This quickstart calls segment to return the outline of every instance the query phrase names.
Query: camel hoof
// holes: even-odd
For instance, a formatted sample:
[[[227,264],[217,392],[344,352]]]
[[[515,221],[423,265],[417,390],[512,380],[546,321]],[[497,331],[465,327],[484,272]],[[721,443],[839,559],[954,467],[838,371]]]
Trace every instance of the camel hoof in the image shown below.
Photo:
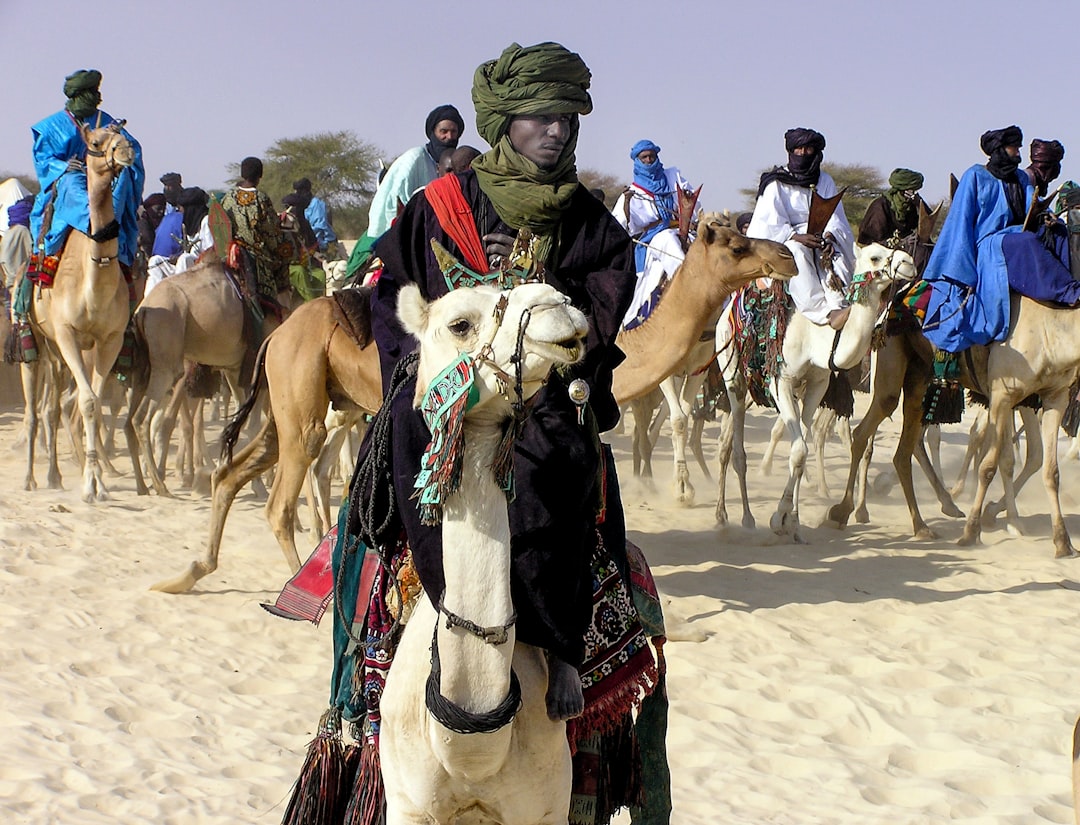
[[[726,526],[728,523],[728,516],[726,511],[718,508],[715,513],[715,519],[718,526]]]
[[[928,527],[924,525],[916,530],[914,533],[914,539],[919,541],[936,540],[939,538],[938,534]]]
[[[952,501],[944,503],[941,507],[941,512],[948,517],[957,518],[965,518],[966,514],[958,508],[956,504]]]
[[[1019,526],[1010,521],[1006,525],[1006,532],[1011,536],[1018,538],[1024,537],[1024,533]]]
[[[856,523],[861,524],[869,524],[870,522],[868,511],[865,507],[858,509],[855,514]]]
[[[24,491],[35,491],[37,488],[37,482],[33,479],[28,479],[24,485]]]
[[[976,532],[965,531],[957,543],[958,546],[963,547],[972,547],[980,544],[979,534]]]
[[[205,565],[199,562],[193,562],[186,572],[175,578],[159,582],[149,587],[153,591],[175,594],[179,594],[189,592],[201,578],[208,574],[210,570],[205,569]]]
[[[1080,554],[1076,552],[1070,544],[1063,547],[1057,547],[1055,554],[1055,558],[1059,559],[1066,558],[1077,558]]]
[[[749,513],[743,516],[742,523],[742,527],[751,530],[756,529],[756,522],[753,516]]]
[[[827,520],[835,524],[840,529],[845,528],[849,516],[851,512],[847,507],[842,504],[835,504],[828,510]]]
[[[797,533],[792,536],[792,542],[797,545],[806,545],[810,543],[799,534]]]

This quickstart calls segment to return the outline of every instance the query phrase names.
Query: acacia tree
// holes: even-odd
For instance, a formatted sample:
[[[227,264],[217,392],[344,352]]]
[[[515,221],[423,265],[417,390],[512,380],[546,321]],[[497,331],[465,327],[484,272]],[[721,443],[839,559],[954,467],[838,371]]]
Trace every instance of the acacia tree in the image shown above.
[[[607,208],[612,208],[626,185],[621,177],[589,168],[578,169],[578,181],[589,190],[599,189],[604,192],[604,203]]]
[[[260,187],[279,205],[283,197],[291,191],[294,180],[306,177],[311,180],[314,193],[325,201],[333,211],[335,229],[341,238],[359,237],[366,228],[368,208],[376,187],[382,152],[378,147],[359,138],[351,131],[321,133],[299,137],[280,139],[263,152],[264,174]],[[230,164],[229,169],[233,176],[238,175],[239,164]]]

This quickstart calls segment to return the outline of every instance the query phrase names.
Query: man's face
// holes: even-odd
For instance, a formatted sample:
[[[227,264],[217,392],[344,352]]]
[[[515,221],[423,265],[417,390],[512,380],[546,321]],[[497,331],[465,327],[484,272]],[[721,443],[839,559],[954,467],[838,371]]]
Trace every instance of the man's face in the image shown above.
[[[796,147],[793,151],[792,149],[792,154],[799,156],[811,155],[815,153],[815,149],[809,145]]]
[[[460,131],[456,122],[446,119],[437,122],[434,131],[435,140],[443,145],[456,147],[460,135]]]
[[[1010,158],[1016,158],[1020,157],[1021,151],[1020,146],[1004,146],[1005,150]]]
[[[163,193],[167,203],[176,206],[182,187],[179,183],[174,183],[170,182],[163,185]]]
[[[514,117],[511,121],[508,134],[511,143],[515,150],[533,162],[540,168],[546,170],[554,168],[561,157],[571,133],[571,116],[566,114],[553,114],[551,115],[526,115]]]
[[[645,165],[651,165],[657,161],[658,157],[657,152],[647,148],[638,154],[638,160]]]

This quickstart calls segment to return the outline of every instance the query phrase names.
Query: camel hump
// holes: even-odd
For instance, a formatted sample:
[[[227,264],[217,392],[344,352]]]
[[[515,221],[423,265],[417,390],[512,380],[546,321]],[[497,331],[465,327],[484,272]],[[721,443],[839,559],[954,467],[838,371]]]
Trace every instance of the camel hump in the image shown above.
[[[372,340],[370,299],[373,290],[370,286],[334,291],[332,307],[335,319],[360,348],[366,347]]]

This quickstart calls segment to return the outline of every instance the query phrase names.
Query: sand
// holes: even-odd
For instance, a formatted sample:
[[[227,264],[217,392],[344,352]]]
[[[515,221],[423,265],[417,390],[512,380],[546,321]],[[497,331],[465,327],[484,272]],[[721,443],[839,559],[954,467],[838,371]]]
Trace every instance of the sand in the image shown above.
[[[667,611],[674,823],[1072,823],[1069,779],[1071,731],[1080,706],[1074,683],[1080,561],[1054,561],[1045,496],[1037,476],[1020,497],[1024,539],[987,529],[982,547],[958,548],[961,522],[941,516],[924,480],[917,476],[924,515],[941,540],[915,542],[900,488],[882,483],[870,502],[872,523],[839,530],[820,525],[843,480],[847,462],[839,442],[828,444],[826,468],[832,499],[804,484],[805,546],[780,543],[766,526],[786,474],[786,447],[769,477],[757,469],[771,419],[759,410],[749,416],[754,530],[714,525],[715,485],[692,467],[698,502],[691,508],[675,507],[668,492],[671,446],[662,439],[656,455],[656,490],[632,478],[628,435],[612,436],[623,481],[629,531],[651,562]],[[289,574],[255,497],[243,492],[228,519],[219,570],[184,597],[151,592],[148,585],[181,572],[206,541],[209,505],[168,477],[176,498],[136,497],[126,456],[116,458],[121,475],[107,479],[114,499],[91,507],[78,499],[78,474],[69,451],[61,456],[67,490],[24,492],[19,411],[0,409],[0,626],[3,636],[0,658],[0,821],[7,823],[277,823],[328,695],[331,627],[281,621],[262,610]],[[1062,465],[1063,504],[1070,527],[1080,536],[1076,511],[1079,464]],[[942,450],[950,484],[963,452],[966,429],[951,427]],[[872,477],[887,469],[898,427],[886,421]],[[704,444],[712,461],[718,426],[709,424]],[[316,539],[305,532],[297,543],[312,549]]]

